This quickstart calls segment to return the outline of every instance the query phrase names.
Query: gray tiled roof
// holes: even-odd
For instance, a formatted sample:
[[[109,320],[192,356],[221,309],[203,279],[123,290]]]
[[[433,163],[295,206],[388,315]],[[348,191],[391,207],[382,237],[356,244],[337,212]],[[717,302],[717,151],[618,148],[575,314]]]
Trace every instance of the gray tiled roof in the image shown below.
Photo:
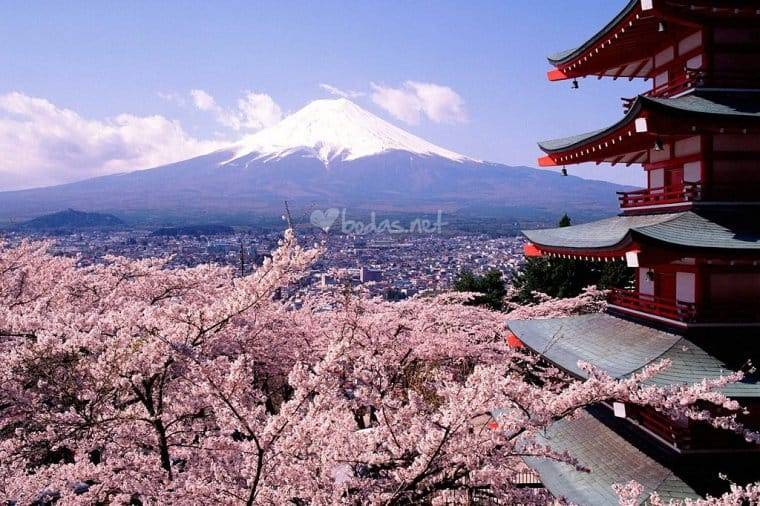
[[[579,360],[593,364],[616,378],[624,378],[646,366],[664,359],[671,360],[671,366],[653,378],[650,382],[658,385],[695,384],[706,378],[718,378],[731,372],[730,368],[720,360],[685,338],[603,313],[556,319],[513,321],[508,323],[510,330],[528,347],[563,369],[579,377],[586,377],[585,373],[577,366]],[[724,390],[724,394],[737,398],[760,398],[760,382],[757,377],[747,377],[743,382],[729,385]]]
[[[695,212],[686,212],[676,218],[647,226],[634,228],[633,233],[670,244],[691,247],[748,250],[760,249],[760,229],[754,216],[744,213],[699,210]]]
[[[608,248],[620,244],[625,240],[632,229],[655,225],[679,217],[682,213],[669,214],[634,216],[618,216],[590,223],[566,227],[523,231],[529,240],[538,245],[554,247],[594,249]]]
[[[613,484],[622,484],[635,480],[644,487],[643,502],[654,492],[667,501],[671,499],[700,498],[694,490],[671,471],[639,450],[587,412],[581,412],[576,419],[564,419],[554,423],[539,441],[559,452],[566,451],[578,460],[579,464],[589,469],[589,473],[580,472],[571,466],[547,459],[525,458],[526,463],[538,472],[545,487],[553,494],[580,505],[618,505],[618,500],[612,488]]]
[[[670,112],[698,116],[711,116],[728,117],[739,120],[752,121],[760,121],[760,91],[742,91],[702,90],[698,89],[687,95],[675,98],[657,98],[642,96],[637,97],[631,106],[628,112],[620,121],[609,127],[565,138],[543,141],[539,143],[539,148],[548,153],[562,151],[588,143],[596,139],[601,138],[618,129],[633,122],[639,115],[642,109],[666,109]]]
[[[643,237],[673,245],[696,248],[708,248],[742,250],[760,250],[760,227],[744,213],[726,212],[719,210],[699,210],[679,213],[637,216],[620,216],[585,224],[568,227],[523,231],[524,235],[537,246],[577,249],[608,249],[619,246],[623,246],[633,238]]]
[[[629,122],[628,116],[626,116],[623,121],[617,123],[613,126],[595,130],[591,132],[583,133],[568,137],[542,141],[538,143],[539,147],[544,151],[548,153],[565,150],[576,145],[582,144],[596,138],[605,136],[607,133],[617,129],[621,125]]]
[[[694,93],[673,99],[666,98],[642,97],[642,99],[652,105],[656,104],[672,110],[700,114],[755,118],[760,117],[760,91],[751,90],[730,92],[718,90],[701,90],[697,89]]]

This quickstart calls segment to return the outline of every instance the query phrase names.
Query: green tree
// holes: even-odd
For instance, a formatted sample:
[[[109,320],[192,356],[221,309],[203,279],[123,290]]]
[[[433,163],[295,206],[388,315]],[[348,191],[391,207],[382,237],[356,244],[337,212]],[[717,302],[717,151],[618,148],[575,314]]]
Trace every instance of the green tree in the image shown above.
[[[455,281],[454,286],[455,290],[462,292],[476,292],[481,294],[468,303],[470,305],[485,306],[494,310],[499,310],[503,309],[503,301],[506,294],[506,286],[500,271],[493,269],[480,276],[474,275],[471,271],[467,270],[461,272]]]
[[[598,262],[569,259],[538,257],[540,258],[528,258],[521,269],[513,276],[512,285],[516,290],[515,301],[523,303],[534,301],[533,292],[541,292],[553,297],[566,298],[578,296],[585,287],[592,285],[605,289],[628,286],[631,282],[633,273],[623,261],[603,262]],[[566,227],[571,225],[571,219],[566,213],[558,223],[558,227]]]
[[[534,301],[533,292],[542,292],[554,297],[565,298],[574,297],[581,293],[584,288],[591,285],[604,289],[627,287],[631,283],[632,272],[623,261],[603,262],[594,262],[570,259],[544,258],[529,258],[512,279],[512,285],[517,291],[515,298],[518,302],[525,303]]]

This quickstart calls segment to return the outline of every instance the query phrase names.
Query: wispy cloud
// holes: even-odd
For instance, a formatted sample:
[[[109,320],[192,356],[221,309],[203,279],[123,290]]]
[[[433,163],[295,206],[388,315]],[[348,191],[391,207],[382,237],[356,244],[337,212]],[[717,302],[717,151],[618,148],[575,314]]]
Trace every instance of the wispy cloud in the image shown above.
[[[360,91],[352,90],[343,90],[337,87],[333,86],[329,84],[322,83],[318,86],[332,95],[343,98],[352,99],[357,98],[365,95],[366,93]]]
[[[167,102],[173,103],[182,107],[186,106],[187,102],[184,96],[178,93],[170,92],[160,92],[160,91],[156,93],[158,97]]]
[[[180,123],[160,115],[142,116],[123,114],[101,120],[85,118],[73,110],[60,107],[43,98],[33,97],[17,92],[0,95],[0,152],[2,156],[0,163],[0,190],[57,184],[103,175],[157,166],[203,154],[222,147],[222,143],[198,139],[185,132]]]
[[[226,109],[219,105],[213,96],[201,89],[193,89],[189,92],[194,106],[199,110],[212,113],[220,124],[236,131],[245,130],[259,130],[275,124],[282,119],[282,110],[270,95],[248,91],[237,101],[236,108]]]
[[[371,83],[372,93],[371,97],[373,102],[396,118],[408,124],[419,124],[423,116],[436,123],[460,123],[468,121],[463,99],[450,87],[432,83],[426,83],[414,81],[405,81],[401,87],[392,87],[379,84]]]

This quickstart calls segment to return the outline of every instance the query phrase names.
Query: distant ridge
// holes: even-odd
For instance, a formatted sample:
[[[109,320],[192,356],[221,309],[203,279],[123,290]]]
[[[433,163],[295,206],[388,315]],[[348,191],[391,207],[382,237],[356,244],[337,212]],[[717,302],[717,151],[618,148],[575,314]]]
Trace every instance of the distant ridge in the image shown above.
[[[111,228],[120,227],[125,224],[122,220],[113,215],[93,212],[85,212],[72,209],[62,211],[41,216],[20,224],[18,227],[27,230],[48,230],[71,229],[100,228]]]

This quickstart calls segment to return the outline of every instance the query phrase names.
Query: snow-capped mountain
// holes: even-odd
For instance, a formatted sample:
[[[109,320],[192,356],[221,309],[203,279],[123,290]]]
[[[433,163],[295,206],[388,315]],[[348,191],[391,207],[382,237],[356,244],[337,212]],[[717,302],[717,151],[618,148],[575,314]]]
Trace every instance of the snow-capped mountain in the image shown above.
[[[271,127],[261,131],[228,148],[191,159],[159,167],[46,188],[0,193],[0,220],[19,221],[70,208],[154,221],[168,216],[205,221],[266,215],[281,215],[285,199],[294,211],[320,207],[340,207],[359,211],[398,212],[462,211],[477,216],[541,216],[550,219],[566,211],[578,218],[613,214],[617,207],[615,192],[620,186],[524,167],[514,167],[475,160],[430,143],[383,120],[345,99],[315,101]]]
[[[392,151],[402,151],[425,156],[434,155],[456,161],[472,160],[462,155],[435,145],[397,127],[368,112],[346,98],[317,100],[273,126],[245,138],[235,149],[235,159],[252,156],[256,159],[270,159],[281,158],[298,151],[306,150],[326,164],[335,160],[348,161]]]

